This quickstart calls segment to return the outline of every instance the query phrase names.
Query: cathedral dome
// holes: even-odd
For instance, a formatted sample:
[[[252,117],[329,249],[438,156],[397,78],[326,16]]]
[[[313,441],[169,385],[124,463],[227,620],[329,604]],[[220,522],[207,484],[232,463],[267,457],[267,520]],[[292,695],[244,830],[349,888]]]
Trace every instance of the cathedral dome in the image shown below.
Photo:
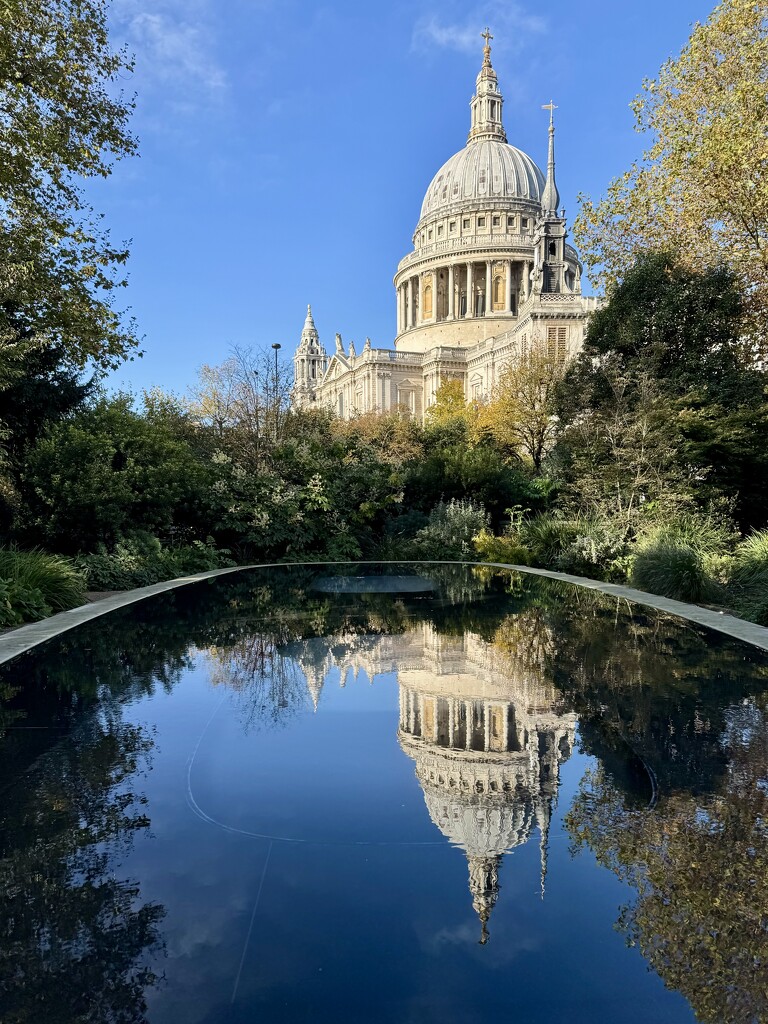
[[[438,217],[475,202],[490,202],[521,199],[540,204],[545,185],[545,178],[541,170],[528,155],[508,143],[495,139],[472,142],[448,160],[439,170],[428,187],[421,209],[420,220]]]
[[[509,850],[522,845],[529,839],[535,824],[534,806],[530,794],[504,794],[502,798],[493,799],[487,796],[484,802],[459,794],[448,794],[437,788],[424,788],[425,803],[432,821],[453,845],[463,849],[472,856],[489,856],[500,855]]]

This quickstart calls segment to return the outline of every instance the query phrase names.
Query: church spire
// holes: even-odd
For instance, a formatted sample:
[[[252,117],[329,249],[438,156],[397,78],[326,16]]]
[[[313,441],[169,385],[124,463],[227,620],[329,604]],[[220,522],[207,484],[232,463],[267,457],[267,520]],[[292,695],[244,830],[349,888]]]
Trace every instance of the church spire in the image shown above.
[[[549,138],[548,153],[547,176],[544,190],[542,196],[542,209],[545,214],[557,214],[560,199],[555,180],[554,137],[555,130],[553,117],[554,111],[557,107],[551,100],[550,103],[541,107],[550,111]]]
[[[481,35],[485,42],[483,53],[483,62],[476,81],[476,92],[471,101],[471,126],[468,142],[491,140],[506,142],[507,138],[502,121],[503,98],[499,91],[497,76],[491,62],[491,52],[490,41],[493,37],[488,28]]]
[[[313,318],[310,304],[308,304],[307,309],[307,314],[304,325],[302,333],[307,332],[312,332],[317,333],[315,325]]]

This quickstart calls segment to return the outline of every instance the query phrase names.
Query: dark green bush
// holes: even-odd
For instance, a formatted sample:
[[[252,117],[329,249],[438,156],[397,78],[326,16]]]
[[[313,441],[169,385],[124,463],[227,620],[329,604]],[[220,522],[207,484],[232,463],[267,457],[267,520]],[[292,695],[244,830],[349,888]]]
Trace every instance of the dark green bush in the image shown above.
[[[81,555],[75,561],[86,577],[89,589],[96,590],[126,590],[149,585],[182,576],[236,565],[229,556],[229,552],[198,541],[190,545],[174,548],[164,547],[156,538],[144,533],[138,533],[116,545],[114,552],[109,553],[103,548],[95,554]]]
[[[654,594],[679,600],[696,602],[710,600],[718,597],[718,587],[708,570],[706,557],[701,550],[682,538],[670,536],[661,536],[638,545],[635,553],[631,571],[631,584],[637,588]]]
[[[11,548],[0,550],[0,577],[9,583],[16,607],[27,609],[24,613],[25,620],[31,616],[39,618],[51,613],[66,610],[82,604],[85,598],[86,584],[84,574],[79,571],[72,560],[37,549],[26,551]]]
[[[729,568],[728,591],[730,600],[738,614],[762,625],[768,625],[768,530],[753,533],[738,545]]]

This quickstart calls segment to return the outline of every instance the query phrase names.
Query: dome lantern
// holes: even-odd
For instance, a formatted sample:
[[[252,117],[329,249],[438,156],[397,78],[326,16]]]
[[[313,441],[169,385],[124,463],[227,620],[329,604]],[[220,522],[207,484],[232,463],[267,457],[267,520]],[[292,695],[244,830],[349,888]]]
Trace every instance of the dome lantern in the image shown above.
[[[490,59],[491,48],[490,41],[493,37],[487,27],[482,36],[485,40],[483,63],[476,82],[476,92],[471,101],[471,127],[467,143],[483,140],[494,140],[505,144],[507,139],[502,120],[503,97],[499,91],[497,76]]]

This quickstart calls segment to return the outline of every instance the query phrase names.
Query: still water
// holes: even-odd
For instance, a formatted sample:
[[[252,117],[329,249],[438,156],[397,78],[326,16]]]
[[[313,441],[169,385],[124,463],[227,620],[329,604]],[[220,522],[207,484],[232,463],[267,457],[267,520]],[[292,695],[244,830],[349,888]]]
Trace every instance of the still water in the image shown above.
[[[574,588],[495,569],[403,565],[252,571],[181,589],[93,622],[4,667],[0,683],[0,1021],[15,1022],[202,1022],[462,1024],[521,1019],[536,1022],[768,1022],[768,656],[675,618]]]

